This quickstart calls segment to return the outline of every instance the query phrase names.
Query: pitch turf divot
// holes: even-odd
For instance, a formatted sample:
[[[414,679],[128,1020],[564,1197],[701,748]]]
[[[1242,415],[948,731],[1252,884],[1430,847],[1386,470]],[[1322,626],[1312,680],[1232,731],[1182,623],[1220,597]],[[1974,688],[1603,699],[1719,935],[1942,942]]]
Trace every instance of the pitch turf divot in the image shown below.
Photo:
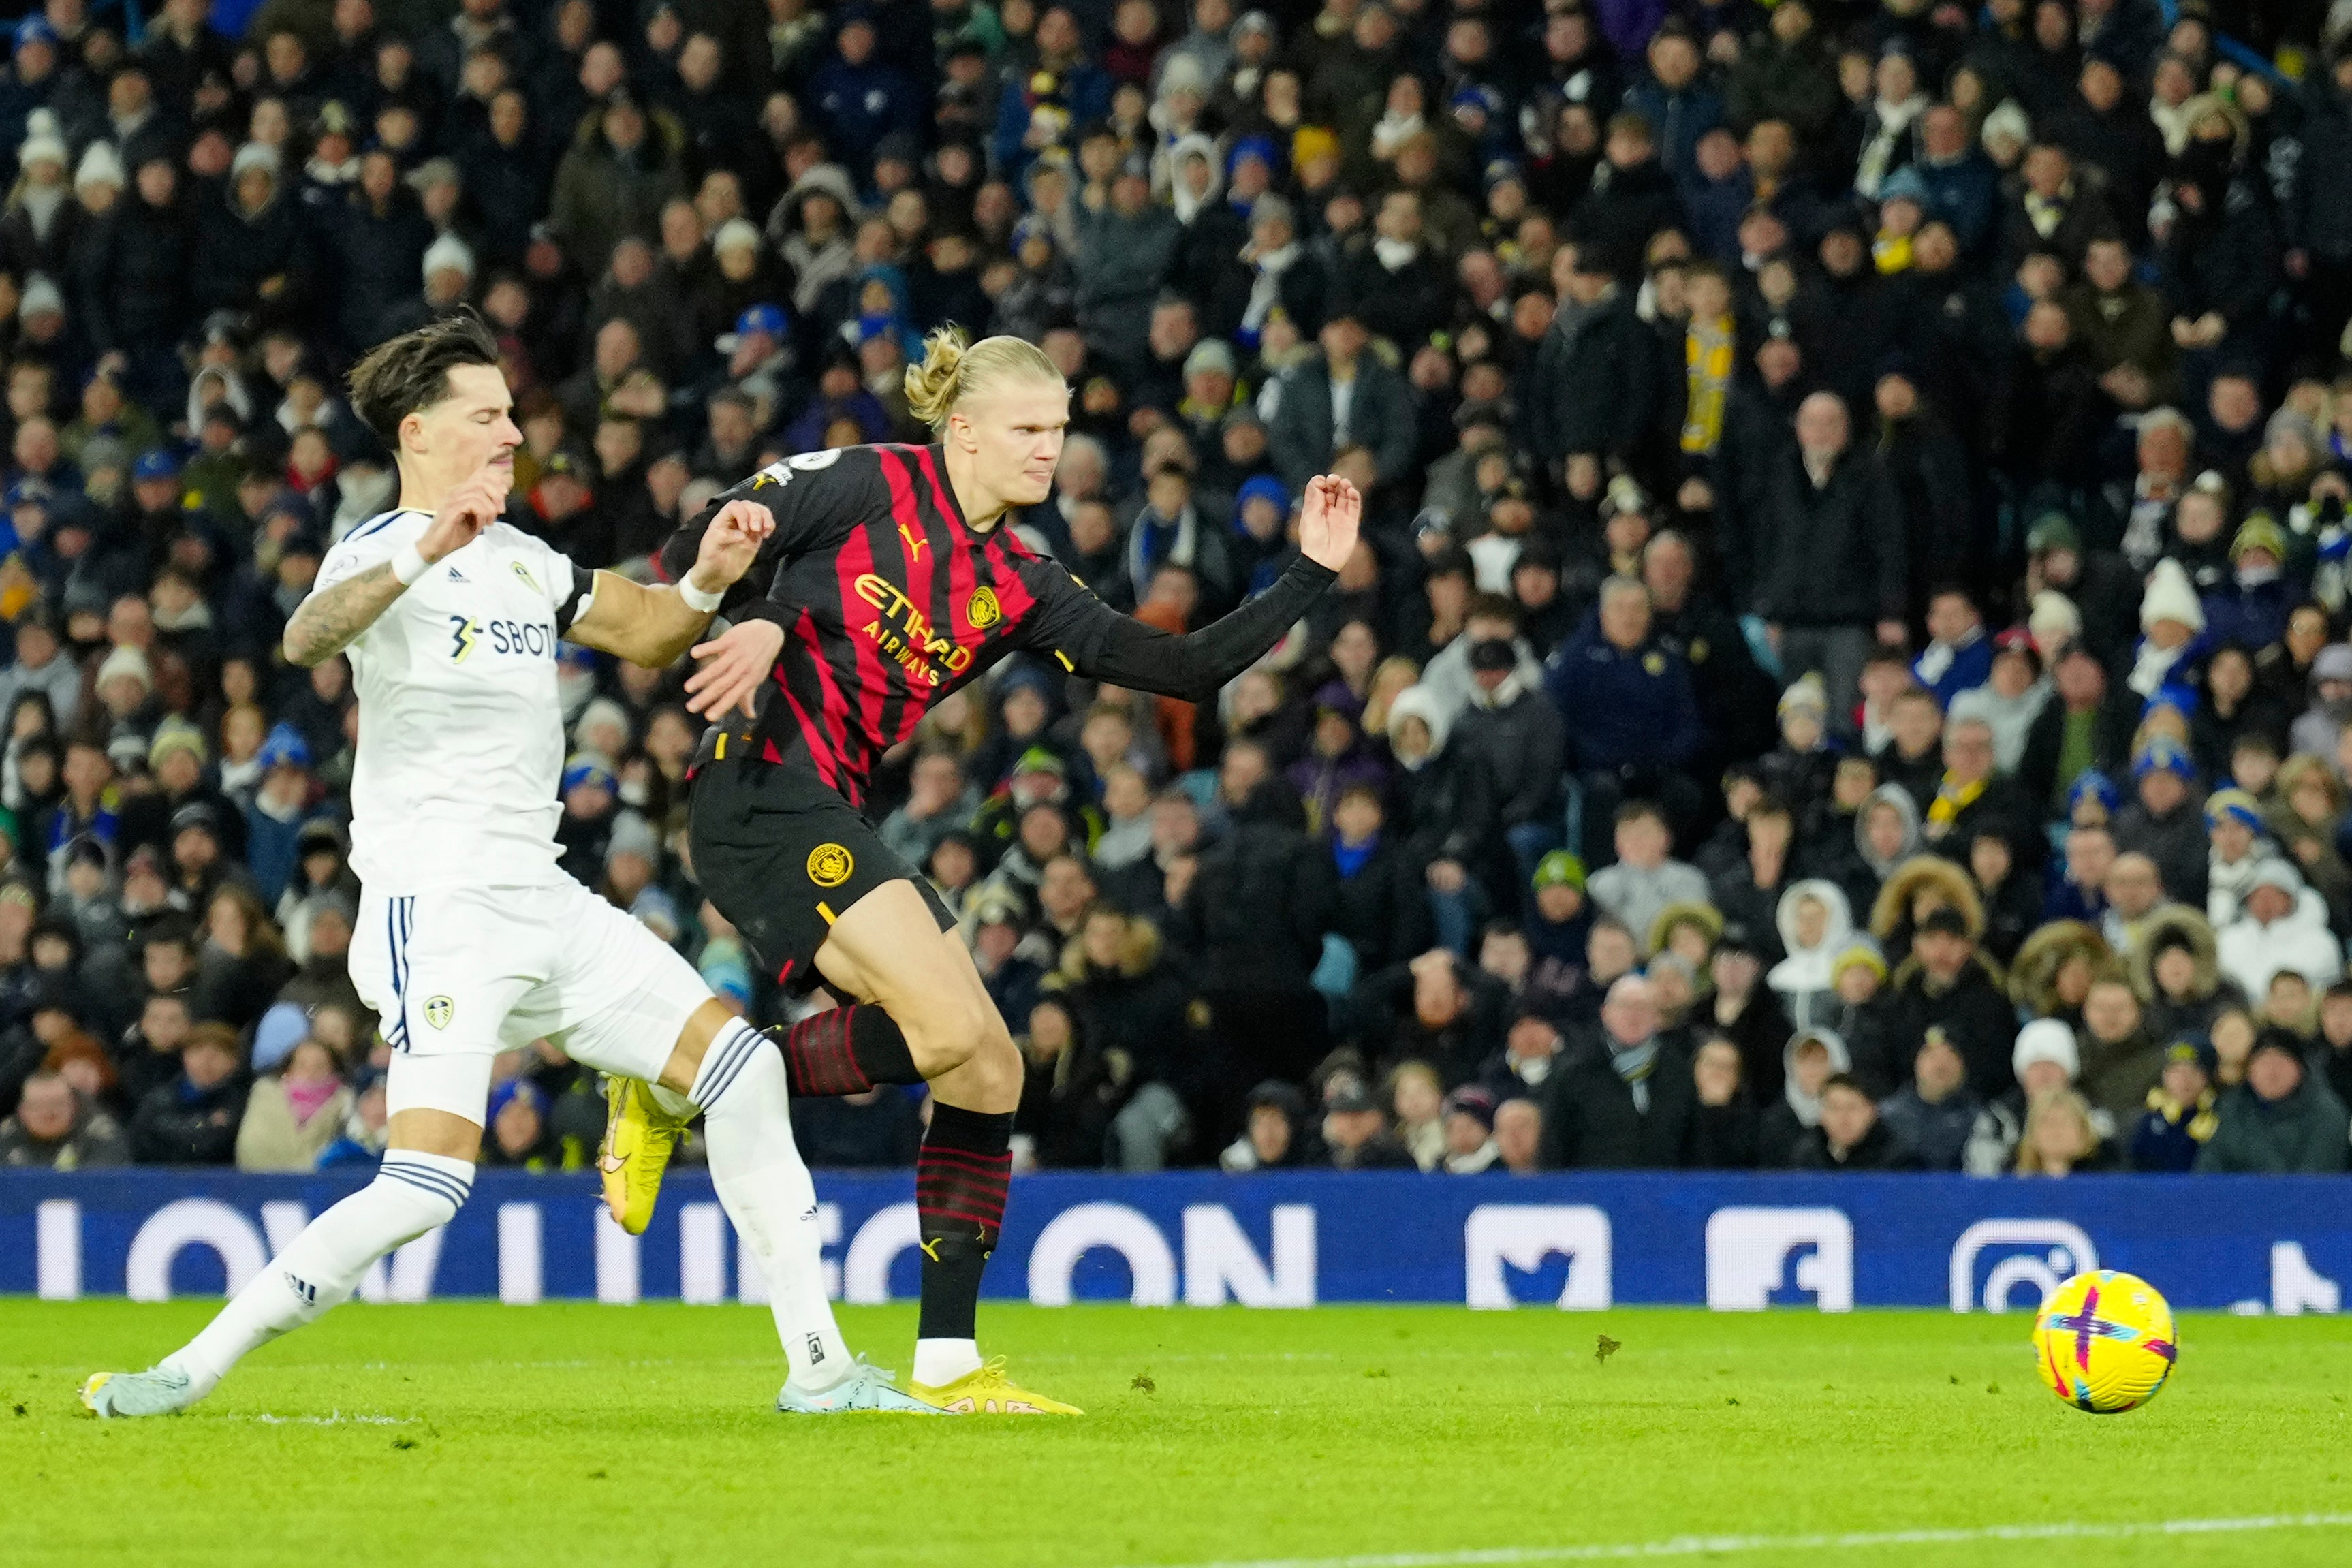
[[[2352,1513],[2336,1512],[2109,1523],[2052,1523],[1791,1535],[1681,1536],[1653,1542],[1539,1547],[1510,1547],[1421,1553],[1378,1553],[1334,1557],[1234,1560],[1162,1565],[1159,1568],[1508,1568],[1512,1565],[1685,1557],[1720,1553],[1866,1549],[1886,1547],[2238,1533],[2283,1530],[2352,1528]]]

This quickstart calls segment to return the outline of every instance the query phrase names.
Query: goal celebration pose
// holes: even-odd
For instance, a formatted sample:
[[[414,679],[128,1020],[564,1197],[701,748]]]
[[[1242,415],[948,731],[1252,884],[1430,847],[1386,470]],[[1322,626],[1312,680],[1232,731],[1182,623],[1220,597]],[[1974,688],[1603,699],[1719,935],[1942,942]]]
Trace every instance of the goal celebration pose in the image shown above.
[[[556,834],[563,740],[555,651],[562,638],[655,668],[675,661],[704,631],[724,592],[752,565],[773,524],[758,500],[735,500],[713,511],[671,589],[589,572],[501,520],[520,439],[492,337],[470,313],[439,321],[376,348],[352,373],[353,405],[398,457],[400,506],[354,529],[331,553],[283,636],[289,659],[311,667],[349,647],[362,718],[353,785],[352,861],[364,888],[351,973],[394,1051],[387,1076],[389,1145],[374,1180],[315,1219],[192,1341],[145,1373],[92,1374],[82,1401],[100,1416],[167,1415],[203,1399],[246,1353],[346,1300],[378,1258],[453,1218],[470,1193],[497,1053],[545,1037],[583,1064],[661,1087],[636,1090],[705,1120],[710,1170],[719,1200],[767,1280],[790,1369],[778,1408],[800,1412],[884,1409],[939,1415],[846,1351],[824,1291],[814,1190],[792,1139],[785,1071],[769,1043],[709,994],[692,967],[648,930],[559,869]]]
[[[887,749],[908,741],[929,705],[1018,650],[1053,656],[1075,674],[1202,702],[1265,654],[1334,578],[1355,547],[1362,498],[1336,476],[1310,481],[1299,521],[1300,554],[1267,591],[1215,624],[1187,635],[1167,634],[1112,610],[1002,525],[1011,511],[1048,499],[1068,419],[1069,387],[1041,349],[1012,336],[967,342],[945,328],[905,376],[911,406],[940,438],[936,447],[877,446],[811,453],[774,465],[727,493],[670,540],[660,563],[673,578],[695,561],[728,508],[760,501],[775,519],[753,568],[726,599],[730,630],[693,650],[704,662],[688,684],[690,708],[720,722],[705,739],[691,794],[693,866],[700,885],[782,984],[803,992],[822,982],[845,1003],[779,1033],[793,1093],[824,1097],[928,1079],[934,1105],[916,1168],[922,1279],[913,1391],[956,1411],[1003,1414],[1078,1413],[1012,1383],[1001,1358],[982,1362],[975,1338],[976,1297],[1003,1217],[1023,1062],[947,912],[929,886],[861,816],[873,769]],[[606,1196],[626,1228],[645,1226],[679,1123],[645,1094],[616,1085]]]

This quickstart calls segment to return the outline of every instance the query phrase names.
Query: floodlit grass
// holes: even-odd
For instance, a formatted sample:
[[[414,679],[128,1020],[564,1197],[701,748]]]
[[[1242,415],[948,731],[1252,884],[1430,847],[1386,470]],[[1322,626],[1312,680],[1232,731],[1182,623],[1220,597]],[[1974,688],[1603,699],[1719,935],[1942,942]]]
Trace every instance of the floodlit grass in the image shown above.
[[[352,1306],[259,1352],[196,1412],[163,1421],[97,1423],[74,1399],[87,1371],[145,1365],[196,1329],[214,1304],[44,1303],[0,1300],[0,1560],[11,1564],[919,1564],[1083,1568],[1413,1553],[1435,1563],[1563,1561],[1544,1549],[1656,1543],[1688,1535],[1766,1536],[2352,1513],[2352,1335],[2338,1320],[2184,1319],[2181,1367],[2154,1405],[2127,1417],[2093,1418],[2060,1405],[2034,1377],[2024,1319],[1889,1311],[1727,1316],[1684,1310],[1475,1313],[1454,1309],[1328,1308],[1302,1312],[983,1306],[984,1345],[1040,1389],[1087,1407],[1083,1420],[786,1419],[771,1409],[782,1370],[765,1310],[728,1306]],[[2314,1564],[2352,1563],[2352,1526],[2310,1523],[2183,1536],[1733,1545],[1691,1555],[1757,1564],[2028,1563]],[[885,1366],[910,1364],[911,1309],[844,1309],[850,1342]]]

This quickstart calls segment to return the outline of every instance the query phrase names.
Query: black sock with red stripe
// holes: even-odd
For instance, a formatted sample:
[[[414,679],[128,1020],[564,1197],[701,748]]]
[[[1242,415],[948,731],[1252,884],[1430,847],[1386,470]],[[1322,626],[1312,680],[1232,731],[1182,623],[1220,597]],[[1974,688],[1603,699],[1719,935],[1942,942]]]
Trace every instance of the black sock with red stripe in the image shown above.
[[[923,1081],[902,1030],[880,1006],[853,1004],[814,1014],[774,1036],[785,1063],[790,1092],[796,1097],[827,1098],[860,1094],[880,1084],[912,1084]]]
[[[917,1200],[923,1251],[918,1340],[971,1340],[976,1337],[976,1306],[985,1264],[996,1244],[1007,1196],[1011,1162],[1009,1147],[1014,1119],[1012,1113],[981,1113],[934,1101],[929,1127],[917,1161]]]

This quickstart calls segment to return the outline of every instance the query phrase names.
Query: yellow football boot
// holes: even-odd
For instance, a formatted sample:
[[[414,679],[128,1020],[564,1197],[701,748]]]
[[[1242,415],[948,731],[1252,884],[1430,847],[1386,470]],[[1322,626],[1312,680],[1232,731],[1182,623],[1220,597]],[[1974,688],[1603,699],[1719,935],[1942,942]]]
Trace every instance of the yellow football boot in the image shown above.
[[[982,1366],[944,1385],[932,1386],[912,1382],[909,1386],[914,1395],[951,1414],[1035,1415],[1082,1415],[1081,1409],[1020,1387],[1009,1378],[1004,1356],[989,1358]]]
[[[597,1163],[608,1211],[628,1235],[641,1235],[651,1222],[666,1168],[694,1114],[675,1117],[661,1109],[646,1082],[613,1076],[606,1080],[609,1121]]]

